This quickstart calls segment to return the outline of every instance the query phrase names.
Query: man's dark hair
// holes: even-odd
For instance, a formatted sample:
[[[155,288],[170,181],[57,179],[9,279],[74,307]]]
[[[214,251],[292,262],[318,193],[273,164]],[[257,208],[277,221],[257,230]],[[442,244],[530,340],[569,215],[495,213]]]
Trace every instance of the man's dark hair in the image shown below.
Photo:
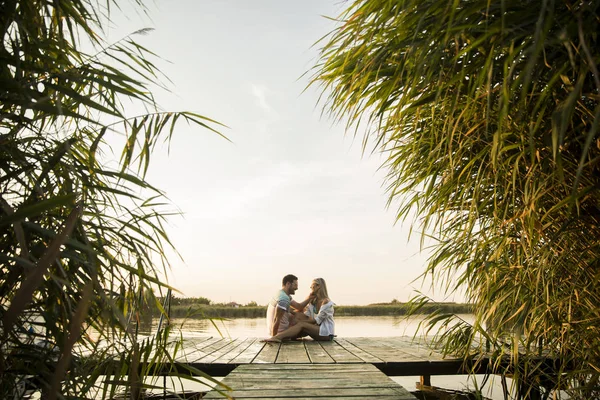
[[[285,276],[284,275],[282,282],[282,286],[285,286],[289,281],[289,283],[293,283],[295,281],[299,279],[294,275],[290,274],[289,274]]]

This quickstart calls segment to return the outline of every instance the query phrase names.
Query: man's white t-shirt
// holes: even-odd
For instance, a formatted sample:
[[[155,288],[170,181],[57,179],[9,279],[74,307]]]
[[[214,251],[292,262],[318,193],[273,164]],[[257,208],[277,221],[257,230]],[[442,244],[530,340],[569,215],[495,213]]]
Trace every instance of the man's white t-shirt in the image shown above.
[[[282,289],[275,294],[268,304],[266,320],[268,332],[269,335],[271,335],[272,329],[277,308],[280,308],[284,310],[284,313],[280,321],[279,327],[277,333],[281,332],[285,330],[289,327],[289,314],[291,302],[292,298]]]

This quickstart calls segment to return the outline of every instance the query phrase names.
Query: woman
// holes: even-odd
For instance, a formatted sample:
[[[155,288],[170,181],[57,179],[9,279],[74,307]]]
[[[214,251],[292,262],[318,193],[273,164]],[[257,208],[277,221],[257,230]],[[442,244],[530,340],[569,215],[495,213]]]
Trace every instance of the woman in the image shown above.
[[[308,305],[305,313],[307,318],[300,321],[296,324],[274,336],[263,341],[270,342],[279,342],[286,339],[290,339],[308,335],[315,340],[324,341],[328,341],[333,340],[335,325],[333,317],[334,313],[334,304],[329,298],[325,281],[321,278],[317,278],[312,281],[310,288],[313,299]]]

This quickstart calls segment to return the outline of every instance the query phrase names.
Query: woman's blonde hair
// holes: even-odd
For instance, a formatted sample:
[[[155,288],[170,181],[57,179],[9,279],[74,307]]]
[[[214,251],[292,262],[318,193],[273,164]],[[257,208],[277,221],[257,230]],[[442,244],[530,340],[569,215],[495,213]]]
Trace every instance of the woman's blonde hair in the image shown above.
[[[315,291],[314,292],[317,297],[318,298],[322,299],[326,298],[330,298],[329,297],[325,280],[322,278],[317,278],[313,279],[313,283],[316,283],[318,286],[317,290]],[[313,301],[314,304],[316,301],[316,297]]]

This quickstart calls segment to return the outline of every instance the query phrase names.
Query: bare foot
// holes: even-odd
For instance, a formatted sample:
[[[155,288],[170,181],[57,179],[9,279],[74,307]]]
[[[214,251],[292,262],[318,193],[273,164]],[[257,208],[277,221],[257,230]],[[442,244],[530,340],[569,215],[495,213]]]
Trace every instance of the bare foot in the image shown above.
[[[269,337],[271,338],[261,339],[260,342],[275,343],[281,343],[281,340],[275,337]]]

